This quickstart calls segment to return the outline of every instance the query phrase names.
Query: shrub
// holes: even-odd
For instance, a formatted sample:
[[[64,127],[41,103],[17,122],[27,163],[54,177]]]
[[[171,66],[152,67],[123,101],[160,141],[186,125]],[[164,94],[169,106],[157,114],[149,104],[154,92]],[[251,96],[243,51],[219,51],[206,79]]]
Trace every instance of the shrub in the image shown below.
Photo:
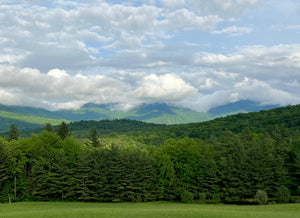
[[[184,203],[189,203],[193,202],[194,197],[192,193],[187,191],[184,191],[181,195],[181,201]]]
[[[290,193],[288,188],[284,186],[280,186],[278,189],[277,195],[277,199],[279,203],[288,203],[290,199]]]
[[[255,197],[254,198],[255,202],[258,204],[263,205],[267,204],[268,200],[268,197],[266,192],[262,190],[258,190],[256,193]]]
[[[200,192],[198,198],[199,196],[199,202],[205,202],[206,198],[206,194],[202,192],[201,194]]]

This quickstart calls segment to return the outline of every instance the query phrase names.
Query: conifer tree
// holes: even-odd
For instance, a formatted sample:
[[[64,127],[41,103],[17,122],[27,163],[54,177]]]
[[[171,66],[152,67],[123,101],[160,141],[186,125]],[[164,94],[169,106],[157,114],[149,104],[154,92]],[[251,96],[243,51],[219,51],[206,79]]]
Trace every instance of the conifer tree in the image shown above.
[[[63,121],[58,127],[57,131],[57,135],[63,140],[68,136],[70,136],[70,132],[69,127],[67,123]]]
[[[51,193],[55,199],[59,199],[63,200],[73,198],[75,197],[74,187],[75,185],[75,181],[72,174],[72,169],[69,168],[68,164],[67,159],[63,150],[61,150],[58,154],[50,169],[50,188]]]
[[[97,127],[93,127],[90,131],[89,138],[88,136],[88,140],[85,144],[88,146],[96,147],[100,147],[101,144],[100,143],[98,138],[99,138],[98,132],[96,128]]]
[[[45,131],[53,133],[54,131],[52,126],[51,123],[46,123],[44,127],[44,129]]]
[[[17,140],[18,140],[19,134],[19,132],[17,126],[15,124],[11,124],[10,127],[9,131],[7,132],[8,136],[8,141]]]

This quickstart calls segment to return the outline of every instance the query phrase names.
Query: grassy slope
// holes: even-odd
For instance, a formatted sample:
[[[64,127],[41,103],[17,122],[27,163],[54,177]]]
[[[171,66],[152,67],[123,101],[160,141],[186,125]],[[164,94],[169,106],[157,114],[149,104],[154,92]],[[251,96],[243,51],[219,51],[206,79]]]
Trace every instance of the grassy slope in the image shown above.
[[[293,218],[299,218],[300,210],[300,204],[287,204],[277,205],[255,206],[217,205],[189,204],[175,203],[75,203],[43,202],[29,203],[31,202],[24,202],[22,203],[0,204],[0,217],[20,217],[24,218],[45,217],[99,217],[103,218],[108,217],[151,217],[155,218],[162,217],[170,217],[174,218],[179,217],[215,218],[247,218],[251,217],[262,218],[269,218],[267,217],[278,218],[286,217]]]
[[[3,111],[0,110],[0,132],[4,132],[9,130],[9,125],[13,124],[17,125],[19,130],[30,129],[36,129],[46,124],[44,123],[50,123],[53,125],[57,125],[63,121],[59,119],[47,118],[38,116],[22,114],[18,113]]]
[[[206,121],[213,119],[210,117],[208,113],[202,113],[186,109],[183,109],[179,108],[177,109],[172,109],[172,110],[174,113],[174,115],[169,114],[165,114],[162,116],[156,118],[152,118],[145,120],[146,122],[164,124],[175,124],[192,123]]]
[[[55,119],[42,117],[31,115],[22,114],[10,112],[4,111],[0,111],[0,117],[3,117],[18,120],[24,121],[29,123],[40,124],[44,125],[46,123],[50,123],[54,125],[56,125],[62,122],[62,119]]]

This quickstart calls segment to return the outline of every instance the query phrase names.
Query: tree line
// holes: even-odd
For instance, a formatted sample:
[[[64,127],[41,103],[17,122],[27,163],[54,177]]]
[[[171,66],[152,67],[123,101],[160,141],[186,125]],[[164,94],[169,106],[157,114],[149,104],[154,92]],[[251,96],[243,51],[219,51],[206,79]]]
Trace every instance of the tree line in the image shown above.
[[[300,135],[298,130],[287,128],[283,125],[269,126],[259,133],[253,131],[248,126],[237,132],[225,129],[217,134],[212,134],[204,139],[189,136],[177,137],[175,131],[163,142],[156,143],[158,136],[155,131],[150,134],[132,135],[131,137],[144,142],[146,146],[140,147],[135,145],[129,146],[114,143],[107,145],[100,143],[97,128],[92,128],[85,144],[81,143],[71,136],[68,124],[63,123],[54,131],[51,125],[47,124],[44,131],[39,134],[33,134],[29,137],[19,139],[16,126],[11,126],[7,139],[0,138],[0,202],[7,202],[8,196],[14,201],[54,201],[133,202],[142,202],[164,200],[173,200],[213,202],[251,202],[254,197],[261,192],[270,198],[281,201],[282,192],[295,196],[300,195]]]

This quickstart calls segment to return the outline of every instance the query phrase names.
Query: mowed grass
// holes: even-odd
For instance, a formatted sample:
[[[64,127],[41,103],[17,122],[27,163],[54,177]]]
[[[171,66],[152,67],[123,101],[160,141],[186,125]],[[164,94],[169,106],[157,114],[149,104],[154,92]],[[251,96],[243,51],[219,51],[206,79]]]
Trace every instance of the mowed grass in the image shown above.
[[[151,217],[155,218],[160,217],[186,217],[209,218],[270,218],[300,218],[300,204],[281,204],[275,205],[255,206],[219,205],[192,204],[172,203],[78,203],[44,202],[21,202],[23,203],[0,204],[0,217],[23,217],[21,218],[48,217],[98,217],[102,218],[111,217]]]

